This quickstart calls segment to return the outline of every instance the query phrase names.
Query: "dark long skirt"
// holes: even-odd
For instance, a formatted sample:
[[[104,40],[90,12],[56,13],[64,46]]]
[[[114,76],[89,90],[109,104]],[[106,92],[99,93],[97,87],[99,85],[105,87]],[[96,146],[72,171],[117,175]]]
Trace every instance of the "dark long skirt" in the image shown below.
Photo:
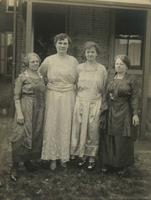
[[[109,135],[105,136],[105,138],[103,152],[103,164],[104,166],[108,166],[116,168],[124,168],[130,166],[134,164],[134,142],[133,138],[129,137],[119,136],[112,136]]]
[[[29,160],[35,160],[40,158],[41,157],[42,141],[42,137],[40,137],[37,145],[37,148],[34,148],[30,149],[25,146],[24,145],[24,134],[20,134],[14,138],[12,142],[12,158],[13,162],[23,162]],[[19,128],[19,124],[17,128],[18,130]],[[20,129],[23,129],[21,125]]]
[[[22,125],[17,124],[15,119],[14,126],[15,136],[12,141],[12,156],[13,162],[23,162],[27,160],[33,160],[38,159],[41,157],[42,143],[42,133],[43,125],[44,105],[43,100],[38,99],[38,100],[32,97],[27,97],[22,98],[22,109],[24,117],[24,124]]]

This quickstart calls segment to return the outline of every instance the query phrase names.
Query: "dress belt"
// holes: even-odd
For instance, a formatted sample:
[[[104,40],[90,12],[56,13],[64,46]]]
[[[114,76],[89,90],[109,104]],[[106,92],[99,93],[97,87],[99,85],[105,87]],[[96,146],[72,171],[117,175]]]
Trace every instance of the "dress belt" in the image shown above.
[[[59,92],[65,92],[75,90],[75,88],[76,88],[74,84],[56,84],[48,83],[47,85],[47,89],[50,90],[56,91]]]
[[[87,95],[84,96],[83,94],[83,96],[78,93],[77,96],[80,100],[86,101],[90,101],[93,102],[94,101],[95,102],[97,100],[102,99],[102,94],[99,94],[95,96],[88,96],[90,95],[86,96]]]
[[[34,99],[35,95],[34,93],[24,93],[23,92],[22,97],[33,97]]]

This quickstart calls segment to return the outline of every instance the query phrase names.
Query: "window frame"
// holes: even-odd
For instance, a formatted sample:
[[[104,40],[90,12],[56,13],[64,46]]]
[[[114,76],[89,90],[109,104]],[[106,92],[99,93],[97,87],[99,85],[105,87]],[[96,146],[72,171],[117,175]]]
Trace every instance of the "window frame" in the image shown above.
[[[130,49],[129,45],[129,41],[132,40],[137,40],[141,41],[140,56],[140,65],[132,65],[131,63],[130,69],[138,70],[142,70],[142,66],[143,54],[143,45],[144,41],[142,36],[138,35],[137,36],[131,35],[125,35],[121,34],[117,35],[115,33],[114,44],[114,58],[116,55],[115,56],[116,50],[116,43],[115,45],[116,39],[123,39],[127,40],[126,54],[128,57],[129,53],[129,47]],[[131,59],[130,60],[131,62]]]
[[[9,13],[13,13],[14,11],[14,0],[6,0],[6,12]],[[16,7],[18,7],[19,2],[20,1],[16,0]],[[8,9],[11,8],[13,9]]]

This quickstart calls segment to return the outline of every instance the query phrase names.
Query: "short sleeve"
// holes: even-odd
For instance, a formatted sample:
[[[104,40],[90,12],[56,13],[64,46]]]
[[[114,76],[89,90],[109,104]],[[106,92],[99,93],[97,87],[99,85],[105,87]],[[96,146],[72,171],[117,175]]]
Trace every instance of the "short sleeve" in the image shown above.
[[[73,58],[73,65],[75,69],[75,73],[76,81],[77,83],[78,77],[78,68],[77,68],[79,64],[76,58],[75,57],[71,57]]]
[[[74,58],[74,62],[76,67],[80,64],[79,63],[76,58]]]
[[[16,80],[15,82],[14,95],[14,100],[18,100],[21,99],[22,92],[23,80],[24,82],[23,76],[21,73]]]
[[[79,64],[77,66],[77,71],[78,75],[82,70],[83,72],[84,66],[83,68],[83,63]]]
[[[38,71],[39,71],[41,75],[45,78],[47,77],[48,63],[48,58],[45,58],[43,62],[41,64]]]

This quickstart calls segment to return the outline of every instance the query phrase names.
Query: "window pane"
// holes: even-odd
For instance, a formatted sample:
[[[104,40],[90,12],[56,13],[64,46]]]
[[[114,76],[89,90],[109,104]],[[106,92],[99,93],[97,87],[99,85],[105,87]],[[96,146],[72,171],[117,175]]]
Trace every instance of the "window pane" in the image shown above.
[[[7,0],[6,10],[8,11],[12,11],[10,12],[14,11],[15,1],[16,1],[16,6],[18,6],[18,0],[11,0]]]
[[[127,54],[127,51],[128,39],[115,39],[115,56],[119,54]]]
[[[129,58],[131,62],[131,69],[142,69],[141,62],[142,64],[143,51],[142,53],[143,40],[145,33],[145,28],[146,12],[144,11],[136,10],[118,9],[117,11],[116,9],[115,22],[115,41],[116,39],[115,55],[116,55],[120,53],[124,53],[124,54],[128,55]],[[117,38],[120,39],[128,39],[127,50],[123,51],[121,47],[122,46],[118,40],[117,42]],[[124,45],[123,44],[123,49],[124,49]]]
[[[0,51],[1,49],[1,58],[0,59],[5,59],[5,48],[3,47],[1,47]]]
[[[7,59],[6,57],[7,61],[6,59],[7,65],[7,72],[9,75],[12,71],[12,67],[13,57],[13,33],[7,33],[6,37],[7,39],[7,44],[6,42],[7,47],[6,45],[7,57],[6,55]]]
[[[4,74],[5,72],[5,65],[6,67],[5,62],[5,55],[6,51],[5,48],[5,44],[6,40],[5,35],[4,33],[0,33],[0,74]]]
[[[130,59],[132,67],[133,66],[140,66],[141,64],[141,48],[142,42],[143,41],[139,40],[130,39],[129,41],[128,56]]]
[[[5,58],[5,46],[6,38],[4,33],[0,33],[0,60],[4,60]]]
[[[8,6],[12,6],[10,7],[14,6],[14,0],[8,0]]]
[[[5,45],[5,34],[1,33],[0,36],[0,45],[3,46]]]

